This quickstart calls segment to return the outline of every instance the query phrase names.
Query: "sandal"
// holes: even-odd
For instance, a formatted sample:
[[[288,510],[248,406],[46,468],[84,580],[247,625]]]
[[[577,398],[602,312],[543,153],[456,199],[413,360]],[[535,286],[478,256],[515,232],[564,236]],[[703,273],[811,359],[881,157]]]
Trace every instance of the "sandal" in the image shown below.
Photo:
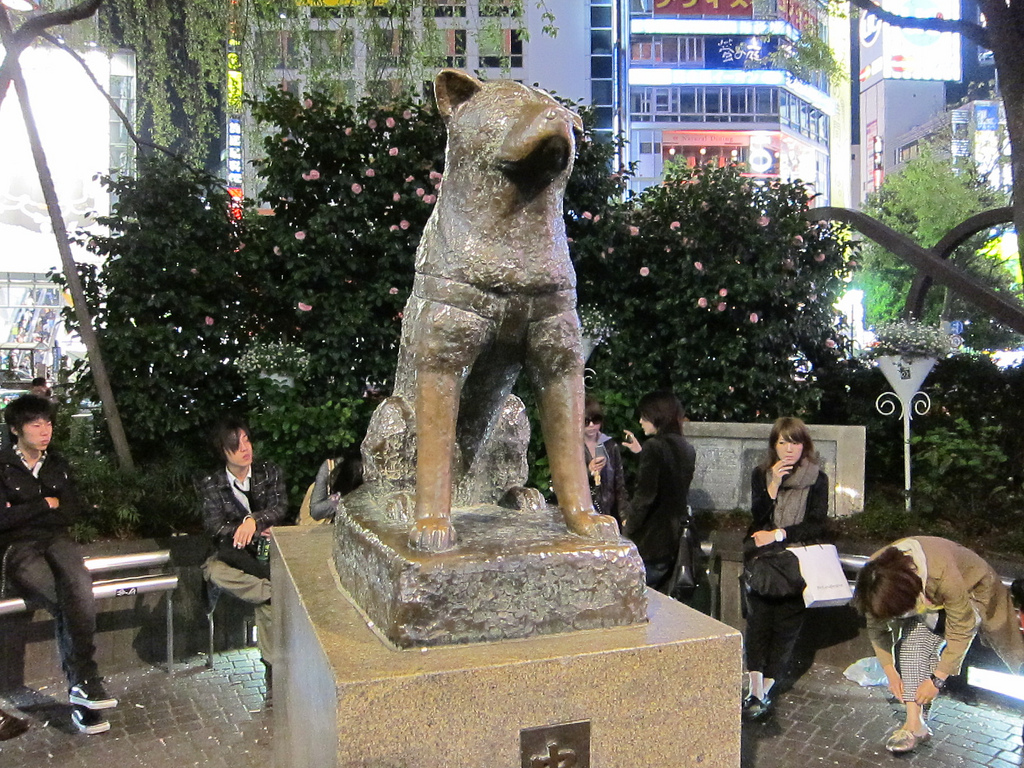
[[[933,734],[926,725],[924,729],[921,733],[916,734],[908,729],[900,728],[893,732],[886,741],[885,748],[890,752],[894,754],[904,754],[913,751],[917,746],[930,740]]]

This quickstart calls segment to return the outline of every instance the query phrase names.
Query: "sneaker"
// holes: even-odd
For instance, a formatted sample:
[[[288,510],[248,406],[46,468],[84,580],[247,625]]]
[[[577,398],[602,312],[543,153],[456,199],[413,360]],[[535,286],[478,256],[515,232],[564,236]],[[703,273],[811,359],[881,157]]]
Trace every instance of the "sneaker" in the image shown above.
[[[85,680],[72,686],[69,691],[69,697],[71,704],[94,710],[110,709],[117,706],[118,701],[108,695],[103,686],[102,679],[97,677]]]
[[[74,706],[72,710],[72,719],[73,723],[80,732],[90,735],[93,735],[109,731],[110,727],[110,723],[98,712],[88,708],[79,706]]]

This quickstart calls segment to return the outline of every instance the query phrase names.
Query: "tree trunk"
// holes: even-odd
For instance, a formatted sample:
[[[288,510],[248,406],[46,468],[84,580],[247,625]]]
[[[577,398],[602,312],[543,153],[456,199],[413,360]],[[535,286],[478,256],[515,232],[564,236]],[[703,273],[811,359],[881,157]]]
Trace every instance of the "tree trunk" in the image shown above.
[[[77,267],[70,250],[68,236],[51,175],[28,98],[27,90],[19,62],[15,62],[11,68],[12,78],[20,104],[34,159],[52,227],[60,254],[64,273],[71,293],[80,334],[87,349],[92,373],[119,463],[124,468],[130,470],[135,468],[100,350]]]
[[[1008,136],[1011,144],[1011,167],[1013,183],[1012,207],[1014,221],[1020,242],[1024,242],[1024,6],[1020,2],[1010,3],[999,0],[979,0],[979,6],[985,15],[998,77],[998,83],[1006,115]],[[1024,247],[1018,247],[1018,257],[1024,274]]]

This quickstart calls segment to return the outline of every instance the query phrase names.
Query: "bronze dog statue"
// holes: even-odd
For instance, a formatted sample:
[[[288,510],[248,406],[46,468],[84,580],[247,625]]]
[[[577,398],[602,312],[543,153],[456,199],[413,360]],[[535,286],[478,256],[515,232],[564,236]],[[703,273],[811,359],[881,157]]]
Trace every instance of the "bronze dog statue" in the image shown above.
[[[415,285],[404,312],[395,393],[375,413],[363,447],[368,481],[387,497],[392,510],[409,517],[412,492],[415,498],[409,541],[416,548],[437,553],[455,547],[456,535],[450,519],[453,500],[470,503],[499,502],[509,506],[544,503],[538,492],[523,488],[527,426],[521,402],[510,393],[519,371],[525,366],[536,392],[554,489],[568,528],[587,537],[612,540],[619,535],[615,519],[594,512],[582,449],[583,397],[583,362],[580,327],[576,312],[575,276],[565,235],[562,201],[583,123],[545,92],[510,81],[482,82],[458,70],[442,70],[435,79],[435,99],[448,131],[445,172],[438,198],[417,250]]]

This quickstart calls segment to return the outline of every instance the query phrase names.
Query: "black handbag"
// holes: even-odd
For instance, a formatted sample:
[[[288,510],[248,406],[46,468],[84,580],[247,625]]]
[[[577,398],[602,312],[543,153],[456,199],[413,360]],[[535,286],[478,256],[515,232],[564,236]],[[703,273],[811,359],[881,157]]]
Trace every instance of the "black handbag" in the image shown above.
[[[747,560],[744,569],[744,580],[748,591],[763,597],[778,598],[798,596],[802,593],[806,585],[800,573],[800,565],[797,556],[782,546],[769,546],[757,549]]]
[[[683,602],[690,600],[699,584],[700,547],[691,525],[685,525],[681,536],[675,564],[669,581],[664,592],[676,600]]]

